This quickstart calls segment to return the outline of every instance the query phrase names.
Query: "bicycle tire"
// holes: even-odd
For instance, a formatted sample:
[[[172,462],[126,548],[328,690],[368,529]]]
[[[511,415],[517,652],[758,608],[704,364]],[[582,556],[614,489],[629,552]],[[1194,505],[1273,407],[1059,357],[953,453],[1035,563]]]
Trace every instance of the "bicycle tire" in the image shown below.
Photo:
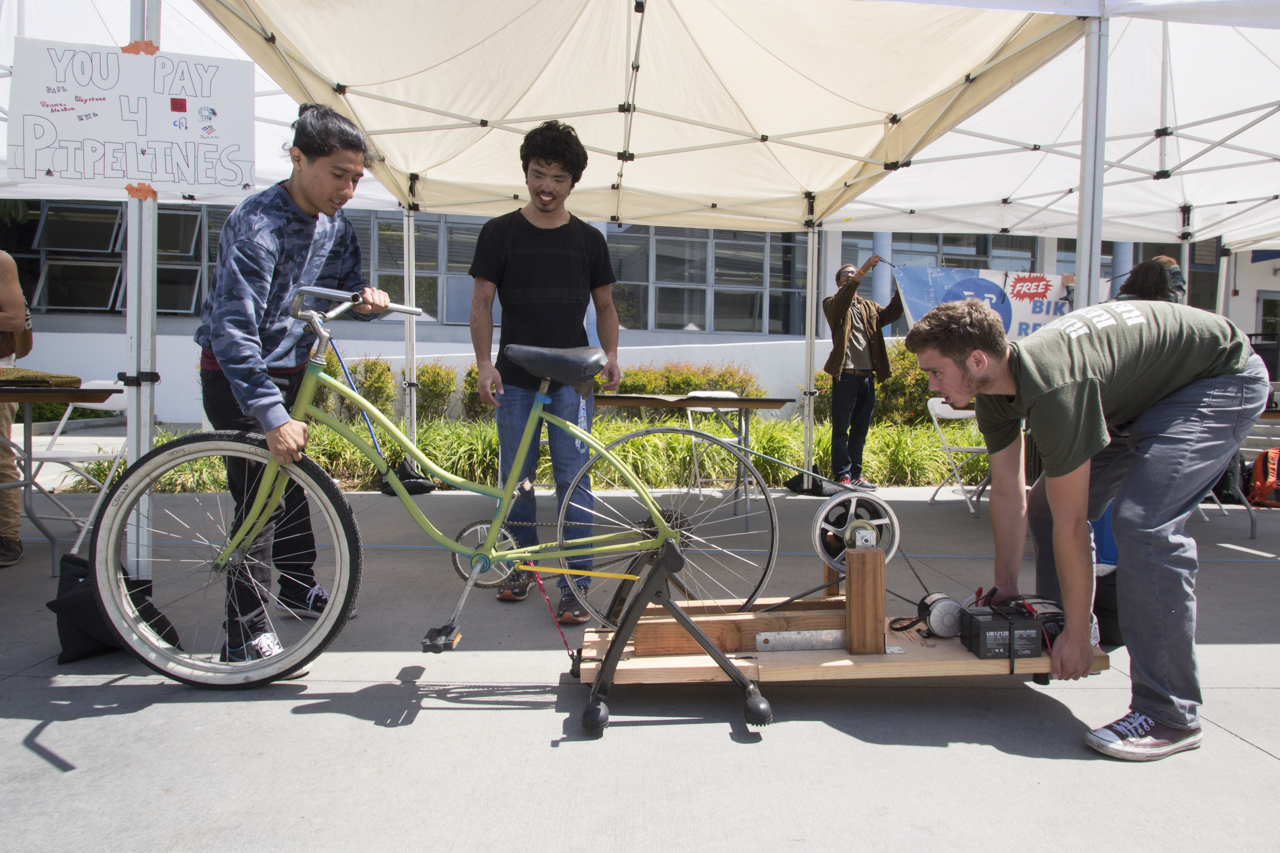
[[[616,439],[606,446],[645,483],[647,462],[657,469],[678,471],[675,485],[648,490],[668,525],[680,532],[680,543],[685,559],[685,569],[671,579],[671,597],[679,604],[700,603],[714,613],[747,611],[765,587],[775,565],[778,545],[778,522],[773,500],[762,476],[738,448],[710,434],[686,428],[660,426],[639,430]],[[595,534],[630,532],[639,538],[653,525],[649,511],[607,458],[596,453],[572,479],[557,518],[557,541],[562,549],[573,540],[566,538],[566,517],[577,506],[574,496],[583,479],[595,495],[591,512]],[[578,598],[588,613],[607,628],[615,628],[632,596],[639,590],[639,582],[596,577]],[[632,552],[593,561],[597,570],[627,574],[648,570],[647,553]]]
[[[229,689],[259,686],[296,672],[328,647],[345,625],[358,594],[362,569],[360,537],[354,516],[339,487],[308,457],[279,469],[293,487],[301,489],[314,543],[313,581],[327,588],[330,599],[321,613],[287,609],[272,589],[281,572],[250,556],[236,559],[230,569],[216,570],[212,563],[226,545],[234,519],[234,503],[225,485],[227,459],[264,465],[271,459],[264,437],[247,433],[219,432],[188,435],[156,448],[126,470],[98,511],[90,553],[102,615],[125,647],[150,668],[176,681],[206,688]],[[265,625],[275,633],[281,647],[277,653],[247,661],[228,660],[228,613],[232,586],[242,595],[247,588],[264,610]],[[297,540],[281,548],[306,547],[299,523],[303,516],[296,504],[281,510],[277,528],[288,535],[272,538],[273,546],[291,539]],[[221,491],[207,490],[218,483],[219,471],[224,478]],[[281,550],[272,562],[290,554]]]

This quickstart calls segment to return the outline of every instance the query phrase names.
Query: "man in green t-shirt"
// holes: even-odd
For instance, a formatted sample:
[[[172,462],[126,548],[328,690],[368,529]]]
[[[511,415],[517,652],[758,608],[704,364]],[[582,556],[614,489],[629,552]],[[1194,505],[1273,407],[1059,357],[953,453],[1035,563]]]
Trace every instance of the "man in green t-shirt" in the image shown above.
[[[970,300],[939,305],[911,329],[905,342],[929,377],[929,388],[955,407],[973,401],[989,452],[991,517],[995,540],[995,603],[1016,594],[1027,530],[1022,422],[1033,435],[1044,461],[1044,483],[1052,524],[1035,529],[1037,549],[1052,552],[1066,624],[1052,651],[1051,675],[1068,681],[1088,675],[1092,662],[1093,559],[1089,519],[1097,519],[1114,499],[1112,523],[1119,553],[1117,580],[1120,625],[1130,654],[1132,693],[1129,715],[1089,733],[1085,742],[1107,755],[1130,760],[1151,760],[1200,746],[1200,691],[1194,650],[1196,542],[1184,532],[1186,520],[1232,460],[1263,409],[1270,387],[1266,370],[1241,331],[1223,317],[1185,306],[1160,302],[1113,302],[1076,311],[1042,327],[1023,341],[1008,343],[1000,317],[985,302]]]

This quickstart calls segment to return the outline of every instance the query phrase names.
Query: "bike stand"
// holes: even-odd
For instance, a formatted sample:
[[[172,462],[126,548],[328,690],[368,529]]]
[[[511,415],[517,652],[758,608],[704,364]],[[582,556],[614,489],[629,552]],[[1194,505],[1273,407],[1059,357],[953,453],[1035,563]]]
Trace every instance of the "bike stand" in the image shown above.
[[[746,695],[744,716],[747,723],[763,727],[773,721],[770,703],[761,694],[759,688],[737,669],[727,657],[680,607],[670,599],[667,588],[669,579],[683,569],[685,560],[676,543],[669,540],[661,545],[654,558],[654,565],[640,593],[631,603],[620,622],[593,683],[590,698],[582,714],[582,727],[589,732],[600,733],[608,726],[609,712],[606,702],[617,666],[636,626],[650,603],[660,603]]]

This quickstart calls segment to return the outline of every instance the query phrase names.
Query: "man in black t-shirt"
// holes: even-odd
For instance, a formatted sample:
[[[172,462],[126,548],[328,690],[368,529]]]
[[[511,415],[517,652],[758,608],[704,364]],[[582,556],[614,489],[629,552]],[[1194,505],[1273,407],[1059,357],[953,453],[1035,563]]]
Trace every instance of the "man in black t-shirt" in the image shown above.
[[[470,318],[471,336],[477,360],[480,399],[495,406],[500,448],[500,481],[505,484],[541,381],[506,358],[506,348],[512,344],[557,348],[586,347],[589,343],[583,323],[588,302],[595,304],[599,342],[609,360],[602,374],[605,390],[616,390],[622,374],[617,364],[618,320],[610,290],[615,280],[604,235],[568,212],[564,203],[585,169],[588,156],[572,127],[550,120],[527,134],[521,148],[521,159],[531,200],[523,208],[486,222],[479,237],[470,273],[475,280]],[[565,523],[578,526],[578,537],[590,535],[594,503],[587,480],[569,497],[568,484],[589,458],[589,449],[558,429],[547,429],[558,503],[571,500]],[[544,409],[589,431],[593,412],[593,396],[579,397],[572,387],[552,382]],[[536,506],[531,489],[518,495],[507,518],[513,538],[522,548],[537,543]],[[586,622],[587,614],[563,575],[556,578],[562,594],[557,616],[565,624]],[[515,570],[499,590],[499,601],[522,601],[533,579],[528,572]],[[492,362],[492,304],[498,294],[503,312],[498,359]],[[533,482],[542,427],[541,422],[519,480]],[[570,560],[571,567],[590,568],[589,560]],[[576,583],[585,589],[590,578],[580,578]]]

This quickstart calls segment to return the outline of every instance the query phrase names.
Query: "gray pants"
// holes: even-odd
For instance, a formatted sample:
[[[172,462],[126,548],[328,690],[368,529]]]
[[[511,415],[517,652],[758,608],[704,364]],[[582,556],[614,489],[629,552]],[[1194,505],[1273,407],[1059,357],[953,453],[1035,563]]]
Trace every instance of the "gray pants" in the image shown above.
[[[1165,397],[1142,414],[1124,436],[1117,436],[1091,460],[1088,518],[1096,521],[1114,499],[1112,526],[1118,548],[1117,589],[1120,626],[1131,659],[1132,709],[1174,728],[1198,727],[1201,697],[1195,651],[1197,544],[1184,530],[1189,516],[1234,459],[1241,443],[1261,415],[1270,387],[1267,372],[1259,356],[1253,355],[1244,372],[1194,382]],[[1062,602],[1052,545],[1053,522],[1041,476],[1028,496],[1028,520],[1035,547],[1037,596]]]

